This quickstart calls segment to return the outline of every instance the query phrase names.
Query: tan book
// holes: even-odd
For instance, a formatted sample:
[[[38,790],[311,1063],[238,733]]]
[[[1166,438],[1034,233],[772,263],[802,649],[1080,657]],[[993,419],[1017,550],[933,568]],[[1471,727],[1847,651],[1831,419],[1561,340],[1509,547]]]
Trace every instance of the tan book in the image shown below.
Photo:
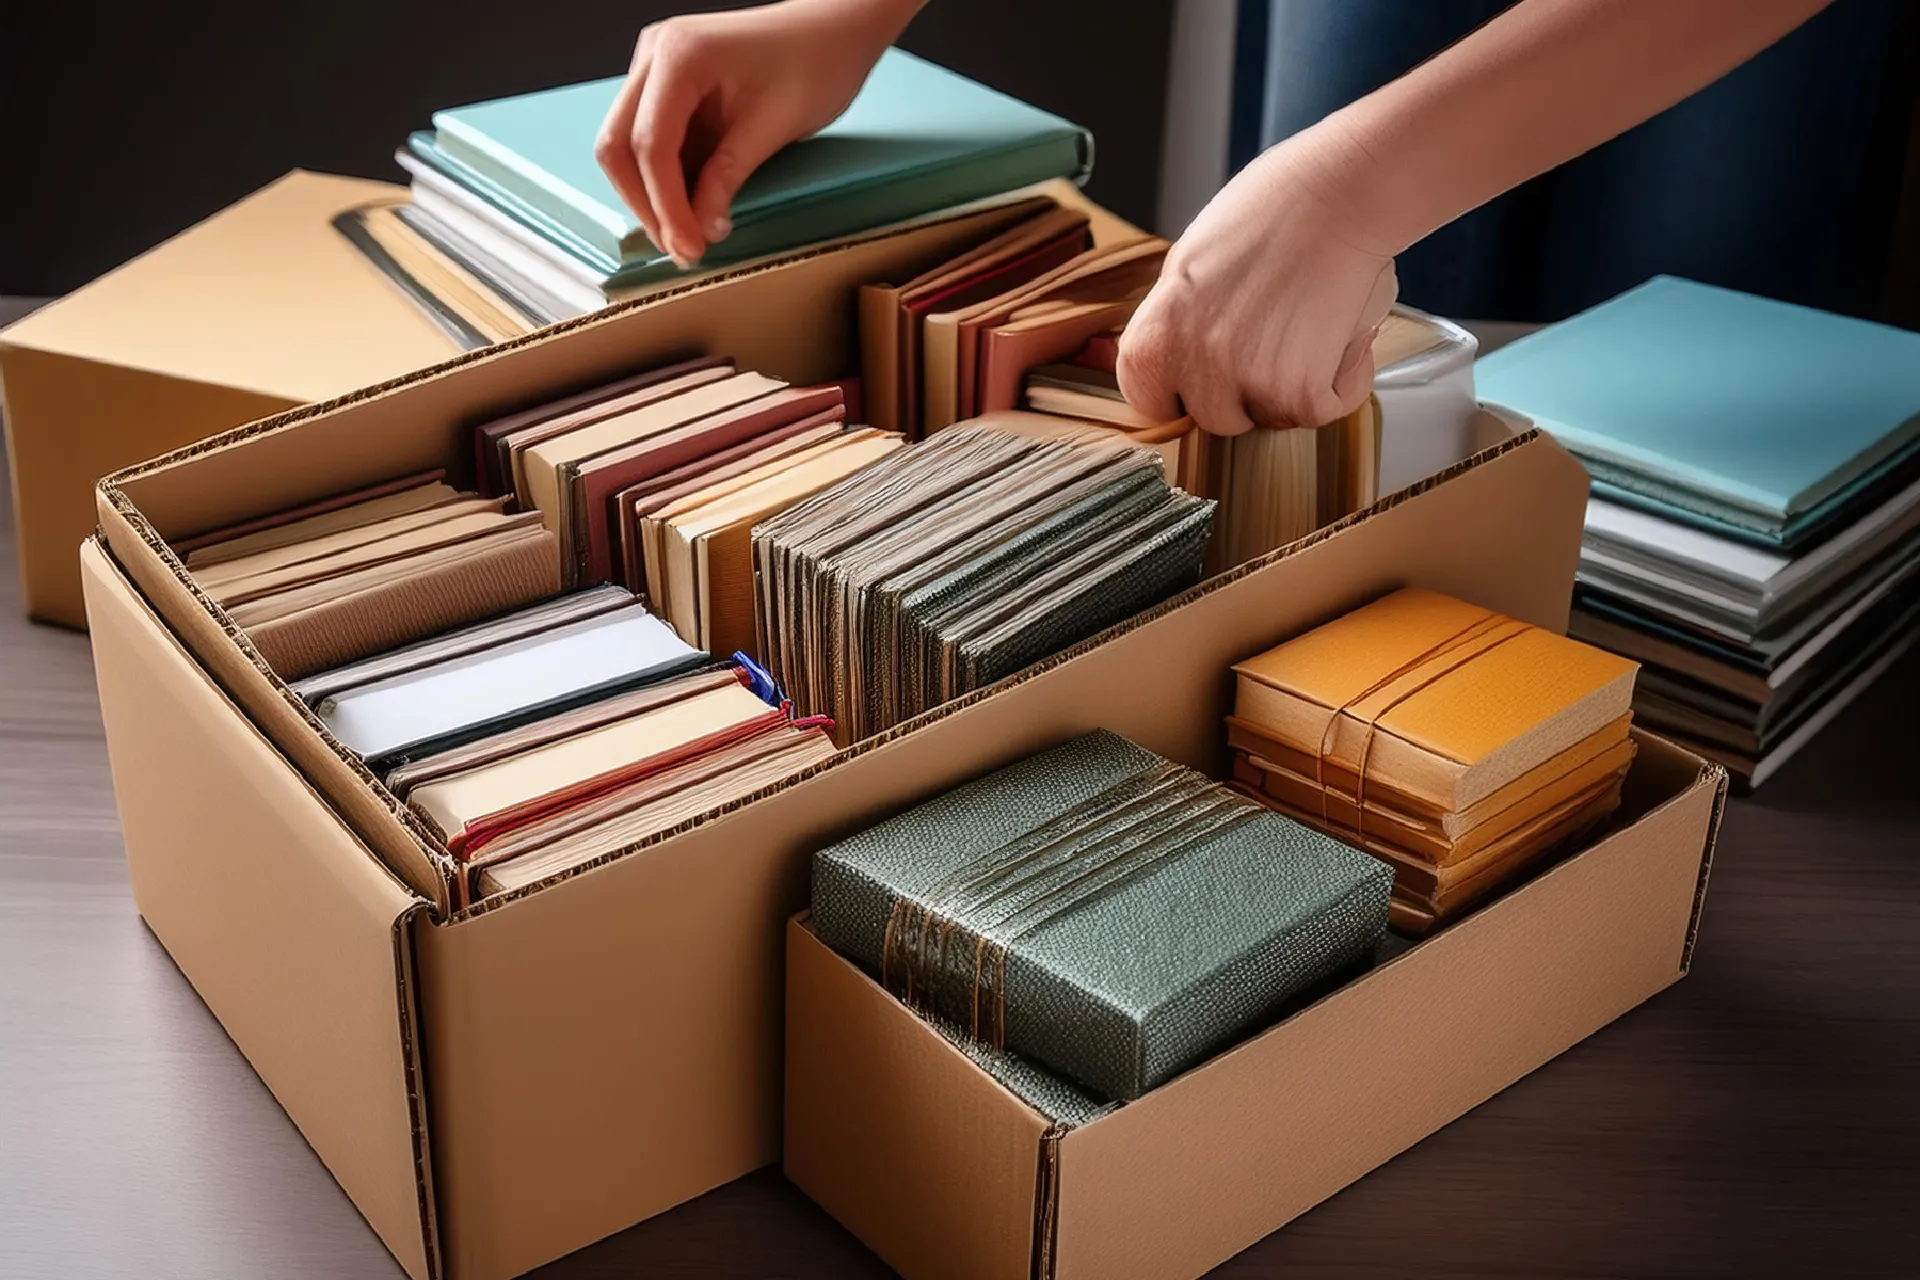
[[[665,615],[685,639],[710,652],[724,654],[754,647],[754,589],[752,571],[751,533],[753,525],[838,482],[901,446],[903,440],[896,435],[878,433],[862,440],[844,436],[772,476],[664,521]]]
[[[1238,679],[1234,714],[1274,738],[1447,810],[1465,809],[1630,711],[1635,664],[1545,630],[1431,591],[1406,588],[1235,666]]]
[[[274,556],[287,562],[215,585],[202,581],[201,586],[214,598],[230,608],[277,596],[307,585],[342,579],[360,571],[433,550],[538,524],[537,514],[504,515],[495,500],[481,499],[473,509],[441,519],[403,522],[411,525],[369,541],[309,557],[294,556],[291,548]]]
[[[757,721],[774,710],[744,687],[737,684],[705,693],[414,788],[407,803],[454,848],[469,829],[486,819],[611,777],[639,762],[669,755],[700,740]]]
[[[303,608],[243,626],[251,642],[281,678],[296,679],[553,596],[559,591],[557,541],[543,528],[531,527],[460,546],[438,549],[382,570],[348,593],[321,594]]]
[[[494,438],[495,449],[506,453],[504,472],[523,508],[532,506],[525,467],[527,454],[534,446],[611,418],[621,416],[680,394],[735,377],[735,371],[730,360],[711,363],[691,362],[695,366],[664,380],[636,379],[641,385],[608,399],[587,401],[558,414],[519,423]]]
[[[521,829],[491,843],[470,863],[476,896],[489,896],[524,887],[633,845],[816,766],[836,754],[832,742],[821,729],[784,726],[719,749]]]
[[[188,568],[195,573],[237,559],[297,544],[469,497],[439,479],[441,471],[360,490],[259,519],[174,542],[174,550],[185,555]]]
[[[464,496],[428,509],[410,512],[284,546],[240,556],[192,572],[197,583],[217,599],[225,598],[222,593],[241,584],[244,580],[350,552],[391,537],[477,513],[501,513],[505,500]]]

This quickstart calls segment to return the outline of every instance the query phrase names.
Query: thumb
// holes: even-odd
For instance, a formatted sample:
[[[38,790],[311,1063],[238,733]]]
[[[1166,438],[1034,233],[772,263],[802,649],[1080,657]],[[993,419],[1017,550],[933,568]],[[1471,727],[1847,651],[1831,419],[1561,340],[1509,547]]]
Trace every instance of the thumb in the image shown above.
[[[700,170],[692,209],[700,229],[711,246],[725,239],[732,230],[730,211],[734,198],[748,177],[792,138],[773,113],[762,110],[738,121],[723,136]]]
[[[1174,374],[1175,360],[1169,331],[1150,317],[1143,308],[1122,331],[1116,365],[1116,374],[1124,400],[1139,413],[1156,421],[1168,421],[1183,416]]]

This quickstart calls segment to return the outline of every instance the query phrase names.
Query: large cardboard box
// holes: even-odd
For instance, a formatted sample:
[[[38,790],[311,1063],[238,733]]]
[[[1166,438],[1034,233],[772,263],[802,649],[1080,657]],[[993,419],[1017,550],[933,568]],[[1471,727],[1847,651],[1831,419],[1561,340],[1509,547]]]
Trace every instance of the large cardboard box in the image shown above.
[[[467,466],[466,428],[492,415],[694,350],[729,353],[745,366],[804,383],[850,370],[855,287],[903,276],[996,226],[1005,212],[985,208],[734,271],[453,360],[416,376],[240,428],[113,477],[99,491],[100,536],[83,555],[102,705],[136,900],[142,914],[370,1223],[412,1275],[473,1280],[517,1274],[778,1158],[781,1135],[784,923],[806,902],[807,857],[824,844],[1014,757],[1103,725],[1187,764],[1218,770],[1229,660],[1402,584],[1424,584],[1556,629],[1566,623],[1587,480],[1554,442],[1531,431],[1009,680],[858,745],[813,771],[573,874],[456,910],[447,859],[388,792],[338,745],[187,575],[167,540],[401,473]],[[1098,218],[1097,236],[1125,231]]]
[[[1050,1124],[857,967],[822,944],[799,917],[788,926],[786,1174],[909,1280],[1185,1280],[1199,1276],[1451,1121],[1684,975],[1693,949],[1726,773],[1660,738],[1639,734],[1640,753],[1608,833],[1571,858],[1275,1026],[1142,1097],[1073,1130]]]
[[[337,213],[376,198],[405,194],[390,184],[296,172],[0,332],[0,370],[26,609],[36,619],[75,627],[85,624],[76,551],[94,527],[93,487],[102,475],[206,436],[305,402],[326,400],[444,360],[458,349],[331,229]]]

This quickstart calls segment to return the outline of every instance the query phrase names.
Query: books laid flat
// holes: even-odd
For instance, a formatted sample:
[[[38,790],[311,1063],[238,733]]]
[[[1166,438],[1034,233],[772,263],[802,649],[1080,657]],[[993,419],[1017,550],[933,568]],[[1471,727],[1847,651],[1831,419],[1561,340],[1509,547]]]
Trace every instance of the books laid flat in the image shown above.
[[[1566,321],[1519,340],[1481,359],[1475,372],[1482,397],[1526,413],[1554,432],[1593,471],[1598,495],[1769,547],[1801,546],[1883,477],[1912,460],[1920,443],[1920,334],[1663,276]]]
[[[534,515],[504,512],[500,501],[454,492],[435,478],[397,488],[382,485],[213,536],[188,540],[188,568],[200,589],[224,609],[261,655],[283,678],[298,679],[386,649],[552,596],[559,591],[557,542]]]
[[[732,204],[732,235],[709,251],[708,263],[741,260],[885,224],[1055,178],[1085,175],[1091,142],[1078,127],[899,50],[888,50],[843,115],[816,135],[779,151],[751,175]],[[531,235],[553,243],[616,286],[676,271],[651,245],[593,157],[594,140],[622,81],[617,77],[435,112],[433,133],[415,135],[407,145],[417,160],[484,199]]]
[[[1228,734],[1236,784],[1263,802],[1380,857],[1395,867],[1394,927],[1417,935],[1444,923],[1611,813],[1636,750],[1629,734],[1636,667],[1620,657],[1437,593],[1409,587],[1240,664]]]
[[[1391,875],[1385,866],[1115,735],[1101,730],[988,774],[815,854],[811,926],[821,940],[855,961],[909,1003],[991,1047],[1024,1054],[1109,1099],[1133,1099],[1278,1017],[1287,1005],[1371,954],[1385,931]]]
[[[1167,485],[1157,454],[1101,429],[1015,412],[989,416],[898,451],[754,528],[751,542],[756,592],[756,653],[803,713],[831,715],[845,740],[867,736],[1019,669],[1148,607],[1197,581],[1213,506]]]
[[[446,841],[449,852],[464,861],[486,844],[537,818],[547,816],[742,737],[787,723],[787,716],[739,684],[718,688],[499,760],[412,787],[407,803]]]
[[[524,334],[546,322],[536,305],[482,267],[471,265],[424,236],[405,218],[403,202],[383,201],[340,213],[332,223],[361,253],[363,257],[463,349],[474,349]]]
[[[630,598],[626,605],[471,653],[453,656],[386,679],[331,694],[315,707],[322,721],[341,743],[361,755],[375,772],[592,701],[685,672],[709,661],[706,654],[684,643],[669,626]]]

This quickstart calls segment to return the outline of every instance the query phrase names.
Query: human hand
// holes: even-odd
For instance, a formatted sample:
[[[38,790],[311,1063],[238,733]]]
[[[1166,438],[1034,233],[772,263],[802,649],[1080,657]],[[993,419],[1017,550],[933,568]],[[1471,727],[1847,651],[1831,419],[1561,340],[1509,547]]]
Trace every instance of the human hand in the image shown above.
[[[1391,254],[1346,197],[1338,180],[1368,159],[1347,153],[1342,137],[1301,134],[1271,149],[1233,178],[1198,215],[1169,253],[1161,276],[1122,334],[1117,372],[1126,401],[1142,413],[1162,421],[1186,414],[1210,433],[1232,437],[1254,428],[1310,427],[1333,421],[1356,409],[1372,391],[1371,341],[1398,292]]]
[[[846,109],[883,51],[896,39],[923,0],[786,0],[749,9],[672,17],[642,30],[628,73],[596,141],[595,156],[654,243],[684,268],[731,232],[729,206],[746,178],[781,147],[822,129]]]

